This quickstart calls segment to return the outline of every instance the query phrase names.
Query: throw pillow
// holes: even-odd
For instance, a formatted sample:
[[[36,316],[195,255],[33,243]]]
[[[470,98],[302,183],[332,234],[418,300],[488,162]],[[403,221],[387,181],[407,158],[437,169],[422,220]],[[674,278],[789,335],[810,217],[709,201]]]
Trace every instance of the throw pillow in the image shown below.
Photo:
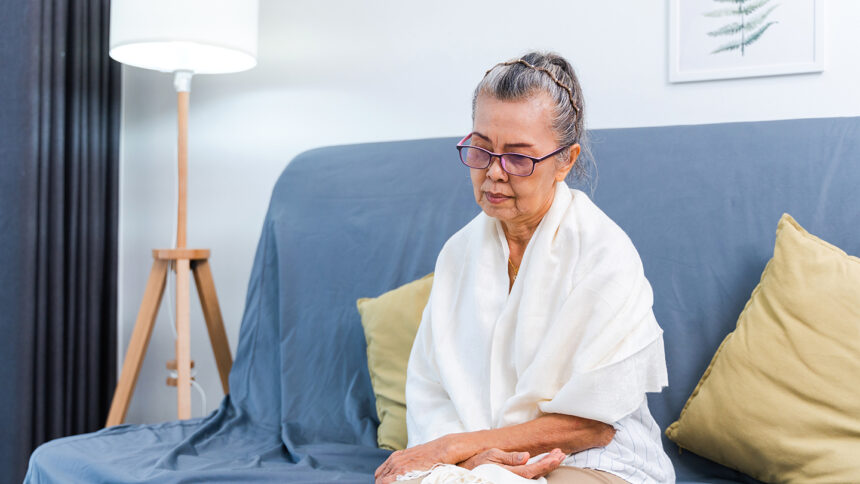
[[[405,449],[407,442],[405,388],[407,363],[423,311],[427,303],[433,280],[433,272],[423,277],[387,292],[375,298],[359,298],[357,303],[367,343],[367,357],[372,386],[376,397],[376,407],[380,422],[377,433],[378,447],[393,450]]]
[[[774,253],[738,319],[736,329],[725,338],[685,405],[678,420],[666,430],[667,436],[682,448],[767,482],[860,482],[860,313],[860,259],[807,232],[789,214],[783,214],[778,223]]]

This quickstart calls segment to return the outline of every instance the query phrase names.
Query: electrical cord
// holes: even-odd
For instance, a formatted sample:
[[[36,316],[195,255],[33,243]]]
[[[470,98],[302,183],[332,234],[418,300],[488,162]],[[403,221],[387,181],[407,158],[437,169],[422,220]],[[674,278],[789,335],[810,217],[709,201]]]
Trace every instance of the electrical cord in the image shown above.
[[[205,392],[202,387],[194,378],[196,376],[197,372],[196,368],[191,368],[191,386],[195,388],[198,392],[200,396],[201,402],[201,416],[205,416],[207,407],[206,398]],[[178,370],[168,370],[169,375],[170,377],[178,380]]]

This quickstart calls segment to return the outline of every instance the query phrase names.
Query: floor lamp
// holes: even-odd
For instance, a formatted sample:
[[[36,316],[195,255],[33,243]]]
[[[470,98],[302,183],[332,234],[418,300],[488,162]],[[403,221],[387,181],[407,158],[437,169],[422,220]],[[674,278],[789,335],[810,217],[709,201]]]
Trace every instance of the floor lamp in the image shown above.
[[[124,420],[150,338],[164,289],[169,267],[176,271],[176,361],[168,363],[168,368],[175,368],[178,377],[167,382],[177,386],[178,419],[188,419],[191,415],[190,399],[191,383],[190,337],[190,278],[193,273],[224,393],[229,393],[228,378],[232,361],[209,264],[209,249],[186,248],[188,140],[187,130],[190,86],[192,75],[237,72],[252,68],[256,64],[258,0],[112,0],[110,24],[110,56],[123,64],[173,73],[177,97],[178,119],[178,184],[177,235],[175,248],[152,250],[154,260],[109,412],[106,426],[121,424]]]

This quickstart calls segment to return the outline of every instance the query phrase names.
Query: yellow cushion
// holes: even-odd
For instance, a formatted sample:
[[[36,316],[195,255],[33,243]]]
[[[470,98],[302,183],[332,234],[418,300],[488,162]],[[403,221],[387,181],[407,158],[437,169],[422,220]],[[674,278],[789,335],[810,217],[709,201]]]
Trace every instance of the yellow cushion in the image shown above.
[[[374,392],[376,396],[376,406],[380,424],[378,428],[378,447],[393,450],[405,449],[407,442],[405,388],[407,362],[423,311],[428,301],[434,273],[430,274],[385,293],[375,298],[361,298],[356,301],[366,338],[368,367]]]
[[[684,407],[678,420],[669,426],[665,434],[682,448],[767,482],[860,482],[860,258],[848,255],[839,248],[808,233],[789,214],[783,214],[778,223],[774,253],[738,320],[736,329],[725,338]]]

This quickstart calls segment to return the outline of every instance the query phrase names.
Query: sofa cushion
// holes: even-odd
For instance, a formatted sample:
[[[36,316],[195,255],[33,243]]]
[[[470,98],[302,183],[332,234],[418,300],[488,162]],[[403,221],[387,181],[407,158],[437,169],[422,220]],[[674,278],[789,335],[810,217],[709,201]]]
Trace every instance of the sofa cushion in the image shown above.
[[[411,349],[423,312],[428,300],[433,280],[433,272],[385,293],[375,298],[359,298],[357,303],[367,344],[367,361],[373,389],[376,399],[376,407],[380,422],[377,432],[377,440],[380,448],[395,450],[406,448],[407,438],[405,388],[407,365]]]
[[[767,482],[860,482],[860,387],[852,384],[860,373],[860,258],[850,256],[837,247],[807,232],[789,214],[783,214],[778,223],[774,253],[738,320],[736,329],[725,338],[683,409],[679,420],[670,425],[665,433],[681,447]]]

